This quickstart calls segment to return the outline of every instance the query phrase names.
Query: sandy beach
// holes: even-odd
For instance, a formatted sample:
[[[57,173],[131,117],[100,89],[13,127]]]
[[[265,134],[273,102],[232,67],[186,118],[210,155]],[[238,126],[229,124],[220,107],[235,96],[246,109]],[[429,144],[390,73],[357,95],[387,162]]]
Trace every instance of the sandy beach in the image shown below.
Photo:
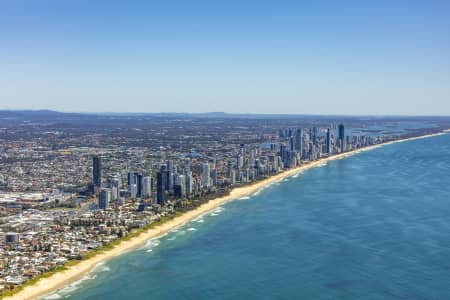
[[[17,300],[34,299],[50,293],[70,283],[79,279],[87,274],[98,264],[112,258],[143,245],[149,240],[160,236],[208,212],[229,201],[248,196],[254,193],[270,184],[317,166],[329,161],[339,159],[362,152],[367,151],[390,144],[418,139],[449,133],[449,129],[444,132],[399,140],[371,146],[325,158],[288,170],[248,186],[233,189],[229,195],[212,200],[200,206],[199,207],[145,232],[136,237],[121,243],[112,249],[89,259],[84,260],[64,271],[59,272],[47,278],[42,279],[32,286],[28,286],[16,294],[3,299]]]

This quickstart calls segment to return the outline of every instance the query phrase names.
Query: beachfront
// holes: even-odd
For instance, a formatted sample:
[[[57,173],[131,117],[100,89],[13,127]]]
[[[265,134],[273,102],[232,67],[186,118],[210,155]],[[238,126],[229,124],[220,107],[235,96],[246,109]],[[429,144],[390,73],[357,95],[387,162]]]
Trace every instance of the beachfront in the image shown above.
[[[430,135],[400,140],[372,146],[336,155],[309,163],[283,172],[249,186],[233,189],[230,195],[212,200],[197,208],[147,231],[138,236],[120,244],[111,250],[86,260],[82,261],[66,270],[55,274],[48,278],[42,279],[35,284],[27,287],[15,295],[4,299],[33,299],[46,294],[82,277],[91,270],[99,263],[138,247],[150,239],[157,237],[199,216],[204,214],[229,201],[243,197],[254,193],[270,184],[308,169],[322,164],[325,162],[341,158],[389,144],[443,134],[439,133]]]

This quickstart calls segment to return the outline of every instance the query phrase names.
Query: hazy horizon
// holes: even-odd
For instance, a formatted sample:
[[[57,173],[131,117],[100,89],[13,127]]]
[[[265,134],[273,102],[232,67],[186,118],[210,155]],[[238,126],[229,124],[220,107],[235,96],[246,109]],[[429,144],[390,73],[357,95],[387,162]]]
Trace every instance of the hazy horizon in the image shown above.
[[[115,111],[69,111],[49,109],[45,108],[39,109],[29,109],[25,108],[21,109],[6,109],[0,108],[0,111],[21,112],[48,112],[74,114],[83,114],[106,115],[151,115],[168,114],[207,115],[236,115],[273,116],[294,116],[317,117],[367,117],[380,118],[387,117],[385,118],[398,117],[402,118],[415,117],[450,117],[450,114],[447,115],[443,114],[416,115],[410,114],[326,114],[292,113],[266,113],[244,112],[237,112],[235,113],[219,111],[199,111],[195,112],[173,111],[156,111],[152,112],[148,111],[144,111],[140,112],[136,111],[123,112]]]

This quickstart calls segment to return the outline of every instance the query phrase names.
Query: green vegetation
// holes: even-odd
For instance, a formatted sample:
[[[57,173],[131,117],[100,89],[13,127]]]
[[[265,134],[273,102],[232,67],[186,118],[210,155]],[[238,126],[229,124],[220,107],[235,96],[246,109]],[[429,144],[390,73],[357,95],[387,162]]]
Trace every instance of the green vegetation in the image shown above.
[[[28,286],[30,286],[42,279],[50,277],[54,274],[68,269],[68,268],[77,264],[84,260],[92,258],[107,251],[112,249],[121,243],[129,240],[147,231],[165,223],[209,201],[216,198],[229,195],[232,189],[224,189],[214,193],[198,196],[190,200],[185,199],[176,203],[175,206],[175,212],[167,216],[163,216],[157,221],[148,224],[140,228],[131,229],[128,234],[112,241],[98,248],[90,250],[78,259],[73,259],[42,274],[34,277],[22,284],[17,286],[10,286],[10,288],[0,293],[0,299],[5,297],[14,295]],[[251,186],[256,184],[262,180],[258,180],[253,182],[242,184],[237,187]],[[60,209],[66,205],[59,205],[61,206],[49,207],[46,209]]]
[[[5,298],[3,297],[11,296],[17,293],[27,287],[33,285],[41,279],[51,277],[52,275],[61,271],[67,270],[70,265],[74,265],[70,263],[77,261],[69,261],[65,264],[60,266],[55,267],[55,268],[44,273],[38,276],[36,276],[30,279],[21,285],[15,286],[10,287],[10,289],[7,289],[0,293],[0,298]]]
[[[183,214],[179,212],[176,212],[170,215],[161,217],[159,220],[148,224],[140,228],[136,228],[131,230],[126,236],[116,239],[100,247],[89,251],[85,254],[79,259],[69,260],[65,263],[50,270],[40,275],[34,277],[22,284],[17,286],[11,286],[7,289],[0,293],[0,299],[5,297],[14,295],[22,290],[27,287],[33,285],[40,280],[46,278],[51,277],[52,275],[62,271],[68,270],[68,268],[77,264],[84,260],[89,259],[105,252],[112,249],[121,243],[129,240],[147,231],[165,223],[173,219],[178,216]]]

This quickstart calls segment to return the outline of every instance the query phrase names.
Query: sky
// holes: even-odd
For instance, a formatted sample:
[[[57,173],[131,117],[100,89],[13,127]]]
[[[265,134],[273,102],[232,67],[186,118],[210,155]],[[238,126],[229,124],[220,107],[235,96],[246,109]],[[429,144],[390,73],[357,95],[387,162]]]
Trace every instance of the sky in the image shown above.
[[[382,0],[372,1],[350,0],[269,1],[219,0],[200,1],[192,0],[137,1],[63,0],[0,0],[0,109],[46,109],[77,112],[205,112],[368,115],[450,115],[450,1]]]

